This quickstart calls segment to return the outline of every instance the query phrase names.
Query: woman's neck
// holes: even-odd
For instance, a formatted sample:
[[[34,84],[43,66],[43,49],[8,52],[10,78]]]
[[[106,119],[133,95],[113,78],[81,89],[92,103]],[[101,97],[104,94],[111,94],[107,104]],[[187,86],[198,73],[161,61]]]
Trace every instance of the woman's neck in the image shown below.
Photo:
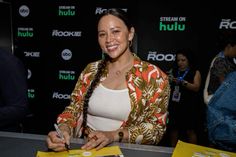
[[[111,62],[109,62],[108,66],[110,74],[111,73],[115,73],[113,74],[119,75],[128,71],[132,68],[134,60],[134,56],[130,53],[130,55],[125,56],[122,58],[121,58],[118,60]]]

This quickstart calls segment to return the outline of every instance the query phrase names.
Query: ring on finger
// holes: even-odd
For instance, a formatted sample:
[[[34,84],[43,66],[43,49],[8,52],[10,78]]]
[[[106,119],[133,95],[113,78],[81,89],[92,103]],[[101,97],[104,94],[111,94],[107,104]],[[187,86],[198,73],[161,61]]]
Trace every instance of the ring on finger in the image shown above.
[[[96,142],[98,139],[96,135],[94,136],[90,139],[94,139]]]

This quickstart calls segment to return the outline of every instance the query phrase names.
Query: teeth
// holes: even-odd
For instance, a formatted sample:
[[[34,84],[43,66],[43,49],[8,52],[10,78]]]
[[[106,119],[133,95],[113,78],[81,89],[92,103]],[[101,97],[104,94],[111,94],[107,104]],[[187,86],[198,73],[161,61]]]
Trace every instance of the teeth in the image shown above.
[[[118,46],[110,46],[106,48],[109,50],[111,50],[116,48]]]

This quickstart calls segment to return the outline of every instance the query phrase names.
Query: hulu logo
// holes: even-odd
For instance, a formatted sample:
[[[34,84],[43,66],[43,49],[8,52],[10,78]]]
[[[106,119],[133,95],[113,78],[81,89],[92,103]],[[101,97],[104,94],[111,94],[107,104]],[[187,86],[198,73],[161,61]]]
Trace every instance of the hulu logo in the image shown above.
[[[17,35],[19,37],[33,37],[33,35],[34,35],[32,31],[27,31],[29,30],[25,31],[22,31],[18,30]]]
[[[59,74],[59,80],[75,80],[74,71],[60,71]]]
[[[34,89],[28,89],[28,98],[31,99],[35,98],[35,93]]]
[[[160,22],[159,29],[161,31],[184,31],[185,29],[185,24],[178,24],[178,22],[170,23],[172,24],[167,24]]]
[[[58,15],[61,16],[75,16],[75,11],[70,9],[64,10],[66,9],[59,9],[58,11]]]

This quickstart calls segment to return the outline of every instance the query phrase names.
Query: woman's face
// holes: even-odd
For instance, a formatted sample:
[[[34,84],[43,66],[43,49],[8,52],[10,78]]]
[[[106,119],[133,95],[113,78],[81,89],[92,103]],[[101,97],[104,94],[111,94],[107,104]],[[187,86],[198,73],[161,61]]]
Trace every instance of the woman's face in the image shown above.
[[[188,59],[186,58],[187,57],[182,54],[177,54],[177,63],[179,70],[186,70],[184,69],[188,68],[189,64],[188,63]]]
[[[133,27],[130,32],[124,22],[120,19],[112,15],[107,15],[103,17],[102,17],[99,22],[98,25],[98,41],[102,51],[109,55],[111,58],[115,59],[117,58],[126,52],[129,52],[129,41],[131,41],[133,37]]]

